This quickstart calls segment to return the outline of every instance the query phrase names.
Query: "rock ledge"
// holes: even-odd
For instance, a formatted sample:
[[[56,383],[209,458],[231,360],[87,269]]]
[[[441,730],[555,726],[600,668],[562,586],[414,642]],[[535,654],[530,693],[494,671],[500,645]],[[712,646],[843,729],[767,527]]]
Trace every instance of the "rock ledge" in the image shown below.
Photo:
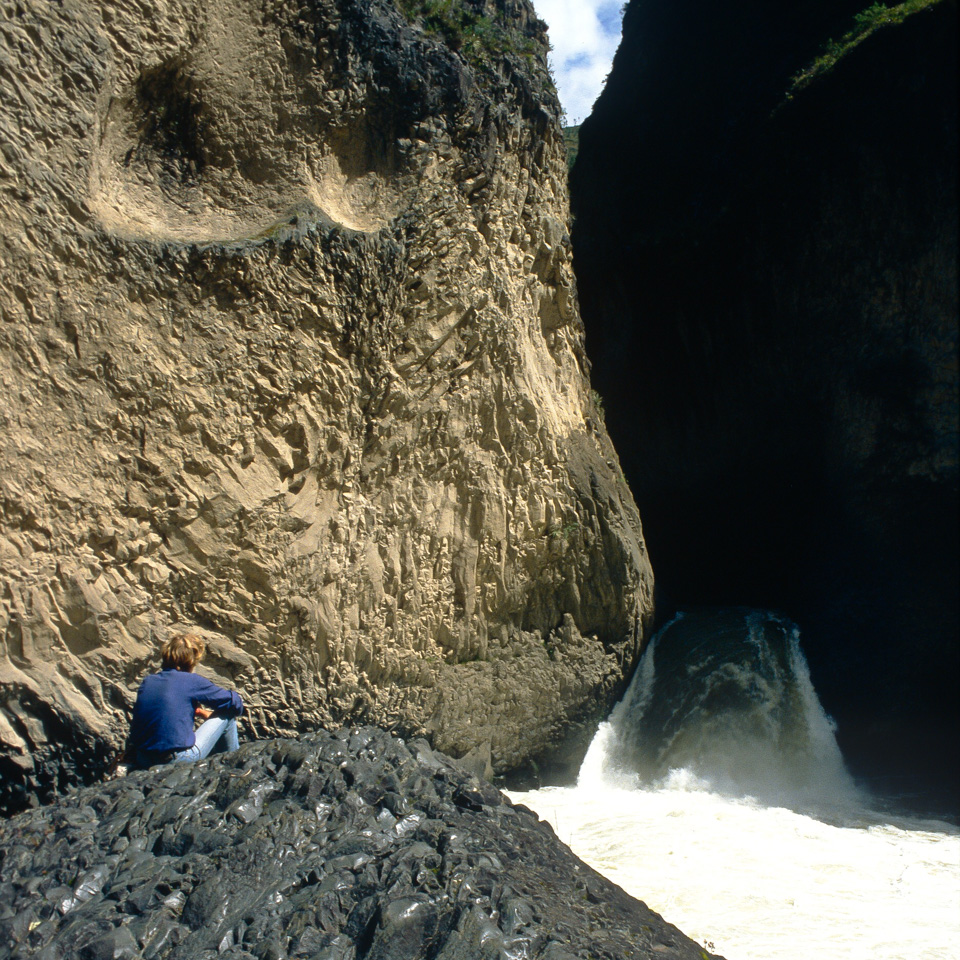
[[[420,740],[407,744],[371,726],[244,745],[238,753],[190,765],[161,767],[81,790],[49,807],[27,812],[0,824],[0,957],[68,958],[176,958],[374,960],[509,958],[548,960],[709,957],[696,943],[578,860],[530,810],[512,804],[489,784],[468,774]]]

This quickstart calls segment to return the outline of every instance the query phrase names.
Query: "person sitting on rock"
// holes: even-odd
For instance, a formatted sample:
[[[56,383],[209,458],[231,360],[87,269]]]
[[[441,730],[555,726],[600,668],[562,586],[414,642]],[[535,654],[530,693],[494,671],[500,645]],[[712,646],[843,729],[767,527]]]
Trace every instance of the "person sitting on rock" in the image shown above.
[[[192,672],[206,650],[203,638],[188,634],[176,634],[161,647],[161,672],[146,677],[139,687],[125,753],[128,763],[145,768],[161,763],[192,762],[208,756],[216,747],[223,752],[235,751],[239,746],[237,719],[243,713],[243,702],[237,693],[225,689]],[[194,732],[194,719],[197,715],[205,720]]]

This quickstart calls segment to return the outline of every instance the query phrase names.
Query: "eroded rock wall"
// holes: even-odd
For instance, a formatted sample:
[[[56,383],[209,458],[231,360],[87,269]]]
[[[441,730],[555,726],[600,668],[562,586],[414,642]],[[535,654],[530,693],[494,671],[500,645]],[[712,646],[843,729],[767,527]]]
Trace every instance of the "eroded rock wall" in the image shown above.
[[[172,626],[199,629],[209,642],[208,672],[244,695],[250,735],[291,733],[351,718],[422,734],[455,756],[474,750],[502,771],[548,755],[606,708],[637,654],[651,610],[651,579],[637,513],[590,395],[567,234],[566,174],[556,98],[546,71],[543,26],[523,4],[477,6],[472,13],[513,32],[515,52],[495,54],[476,42],[458,52],[384,1],[59,3],[2,4],[0,60],[0,497],[3,800],[13,806],[94,774],[122,737],[136,684],[156,663],[156,646]]]

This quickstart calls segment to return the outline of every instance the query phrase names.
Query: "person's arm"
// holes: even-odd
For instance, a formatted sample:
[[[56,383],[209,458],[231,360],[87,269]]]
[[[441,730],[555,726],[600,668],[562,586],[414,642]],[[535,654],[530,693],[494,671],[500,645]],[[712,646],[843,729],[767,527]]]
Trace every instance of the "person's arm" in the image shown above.
[[[227,690],[202,677],[194,674],[196,686],[192,694],[192,699],[195,705],[201,704],[210,707],[215,711],[224,713],[229,716],[237,717],[243,714],[243,701],[236,692]]]

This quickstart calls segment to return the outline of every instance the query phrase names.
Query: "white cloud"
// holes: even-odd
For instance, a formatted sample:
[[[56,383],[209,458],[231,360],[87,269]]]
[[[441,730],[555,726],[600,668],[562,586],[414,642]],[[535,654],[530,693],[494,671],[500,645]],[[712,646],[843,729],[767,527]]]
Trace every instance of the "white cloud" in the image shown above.
[[[549,36],[553,49],[550,59],[561,102],[567,114],[567,124],[579,123],[590,113],[593,103],[601,90],[620,39],[621,0],[533,0],[538,14],[549,26]]]

